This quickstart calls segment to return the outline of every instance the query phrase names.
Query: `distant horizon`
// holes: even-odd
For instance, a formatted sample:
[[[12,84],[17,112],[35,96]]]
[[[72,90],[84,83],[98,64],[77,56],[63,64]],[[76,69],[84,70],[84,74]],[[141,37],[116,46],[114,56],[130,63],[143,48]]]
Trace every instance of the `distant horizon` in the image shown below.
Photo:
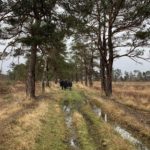
[[[142,72],[149,71],[150,71],[150,62],[148,62],[141,60],[140,62],[144,63],[143,64],[139,64],[128,58],[121,58],[119,59],[114,61],[114,63],[113,68],[116,69],[120,69],[122,72],[123,74],[125,71],[129,72],[133,72],[134,70],[138,70]],[[4,59],[2,70],[2,74],[7,74],[7,71],[11,69],[10,67],[11,63],[13,63],[17,64],[18,62],[17,63],[18,59],[16,58],[10,58],[5,60]],[[22,57],[20,57],[20,63],[18,64],[25,63],[25,59]],[[2,62],[3,61],[0,61],[0,67]]]

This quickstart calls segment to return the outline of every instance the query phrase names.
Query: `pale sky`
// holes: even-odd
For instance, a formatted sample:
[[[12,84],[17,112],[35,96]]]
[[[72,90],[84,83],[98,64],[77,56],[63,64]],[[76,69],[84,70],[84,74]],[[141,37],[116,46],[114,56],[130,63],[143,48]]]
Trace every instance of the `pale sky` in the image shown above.
[[[136,70],[145,71],[150,70],[150,64],[149,62],[141,61],[139,61],[143,63],[141,64],[139,64],[128,58],[121,58],[114,61],[114,69],[119,68],[117,69],[121,69],[124,73],[124,71],[131,71]],[[3,61],[3,72],[3,73],[7,74],[6,73],[10,68],[10,64],[13,62],[17,64],[18,63],[18,59],[16,58],[13,59],[12,57],[8,57],[7,59]],[[22,58],[20,58],[20,63],[24,62],[26,61]],[[2,62],[2,61],[0,61],[0,66]]]
[[[139,64],[130,59],[126,57],[122,58],[120,58],[114,61],[114,66],[113,66],[115,70],[117,68],[122,70],[122,72],[127,71],[131,71],[136,70],[145,71],[150,70],[150,62],[142,61],[144,60],[138,60],[143,63],[141,64]],[[16,64],[18,63],[18,59],[17,58],[7,57],[6,60],[3,60],[2,73],[5,73],[5,75],[10,68],[10,64],[12,63],[16,63]],[[24,63],[25,61],[26,60],[22,57],[20,57],[20,63]],[[2,52],[4,48],[4,47],[5,46],[0,44],[0,52]],[[0,70],[1,68],[2,60],[1,62],[0,60]],[[68,41],[67,44],[69,43]],[[149,49],[150,51],[150,48],[148,48]]]
[[[114,66],[115,70],[116,68],[120,69],[124,72],[125,71],[131,71],[135,70],[146,71],[150,70],[150,62],[142,61],[144,60],[139,60],[142,64],[137,63],[132,60],[128,58],[124,57],[125,58],[121,58],[119,59],[114,61]]]

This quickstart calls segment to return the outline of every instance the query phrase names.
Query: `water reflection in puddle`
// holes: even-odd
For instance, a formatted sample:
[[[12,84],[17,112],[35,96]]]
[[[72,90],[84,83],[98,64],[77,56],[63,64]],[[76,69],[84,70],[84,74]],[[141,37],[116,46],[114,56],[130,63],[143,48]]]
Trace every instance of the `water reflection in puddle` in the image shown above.
[[[106,123],[108,120],[108,118],[106,113],[102,113],[102,110],[96,106],[94,104],[93,109],[94,113],[99,117],[101,117]]]
[[[67,127],[70,131],[70,138],[69,142],[72,149],[75,150],[79,150],[79,148],[77,144],[77,139],[75,129],[73,128],[72,117],[71,112],[71,108],[69,106],[65,106],[64,105],[63,110],[65,113],[65,120]]]
[[[124,129],[119,126],[117,126],[114,128],[115,130],[116,131],[121,135],[123,139],[125,139],[129,141],[135,145],[136,145],[138,150],[148,150],[148,148],[143,145],[142,142],[141,142],[135,138],[128,132]]]
[[[129,133],[129,132],[117,125],[117,126],[114,127],[114,130],[120,134],[122,138],[127,140],[133,144],[137,147],[137,150],[149,150],[147,147],[142,144],[142,142],[133,137],[132,134]],[[95,114],[99,117],[101,117],[106,123],[108,121],[107,114],[103,112],[102,111],[101,108],[96,107],[98,106],[93,106],[93,110]],[[104,114],[104,115],[103,117],[102,112]]]

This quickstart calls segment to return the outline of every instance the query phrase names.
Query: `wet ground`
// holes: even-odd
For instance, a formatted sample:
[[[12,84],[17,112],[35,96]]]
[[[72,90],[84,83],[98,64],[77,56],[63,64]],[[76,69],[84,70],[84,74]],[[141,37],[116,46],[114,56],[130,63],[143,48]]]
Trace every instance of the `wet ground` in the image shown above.
[[[148,147],[145,146],[142,142],[143,141],[140,141],[137,139],[130,133],[125,129],[118,125],[112,125],[115,131],[120,134],[123,139],[127,140],[136,146],[137,150],[149,150]],[[102,111],[102,109],[94,105],[92,109],[93,109],[93,113],[94,111],[97,116],[102,118],[104,120],[102,121],[109,122],[108,118],[106,113]]]
[[[80,150],[79,145],[78,147],[78,142],[76,132],[74,126],[73,127],[72,112],[71,107],[64,105],[63,110],[65,113],[65,119],[66,125],[69,131],[69,144],[72,150]]]

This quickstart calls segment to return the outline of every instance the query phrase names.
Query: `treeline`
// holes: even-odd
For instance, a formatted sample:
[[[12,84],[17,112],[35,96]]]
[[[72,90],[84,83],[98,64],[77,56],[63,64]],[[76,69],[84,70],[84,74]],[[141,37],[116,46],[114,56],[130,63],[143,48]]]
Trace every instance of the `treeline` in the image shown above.
[[[43,61],[42,57],[37,57],[37,61],[38,60],[35,67],[35,81],[40,81],[44,82],[46,81],[49,85],[49,81],[54,81],[55,83],[59,82],[60,79],[66,79],[74,81],[73,80],[75,79],[74,70],[74,64],[70,62],[65,62],[67,61],[63,58],[58,60],[56,64],[55,62],[54,64],[48,59],[46,70],[46,74],[45,73],[43,70],[44,70],[44,59]],[[12,63],[10,67],[12,69],[8,70],[7,74],[10,80],[21,81],[22,81],[26,82],[27,78],[28,68],[28,61],[24,64],[16,64]],[[44,76],[46,75],[46,77]]]
[[[114,70],[113,71],[113,80],[116,81],[150,81],[150,71],[141,72],[140,70],[136,70],[128,72],[126,71],[123,73],[120,69],[116,69]]]
[[[86,76],[84,69],[83,71],[82,69],[83,73],[81,77],[81,70],[78,74],[75,69],[74,69],[76,65],[73,63],[65,62],[64,59],[61,63],[62,66],[59,65],[59,72],[55,72],[57,71],[54,69],[50,71],[51,70],[49,69],[53,67],[48,68],[48,82],[51,81],[55,81],[56,84],[60,79],[66,79],[71,80],[75,82],[80,82],[88,86],[92,86],[93,85],[93,81],[100,81],[100,72],[95,70],[93,70],[91,76],[92,76],[90,80],[89,81],[89,77],[88,77],[87,81],[85,80]],[[122,73],[121,69],[113,69],[113,81],[150,81],[150,71],[141,72],[140,70],[136,70],[128,72],[127,71],[123,72]],[[21,81],[25,82],[27,77],[27,64],[21,64],[17,65],[13,64],[11,66],[11,70],[8,71],[8,76],[10,80]],[[43,71],[43,66],[41,62],[39,61],[37,62],[39,62],[36,67],[36,81],[42,81]],[[87,76],[90,76],[88,75],[87,73]],[[41,60],[42,62],[42,59]],[[49,65],[50,67],[50,64]]]

